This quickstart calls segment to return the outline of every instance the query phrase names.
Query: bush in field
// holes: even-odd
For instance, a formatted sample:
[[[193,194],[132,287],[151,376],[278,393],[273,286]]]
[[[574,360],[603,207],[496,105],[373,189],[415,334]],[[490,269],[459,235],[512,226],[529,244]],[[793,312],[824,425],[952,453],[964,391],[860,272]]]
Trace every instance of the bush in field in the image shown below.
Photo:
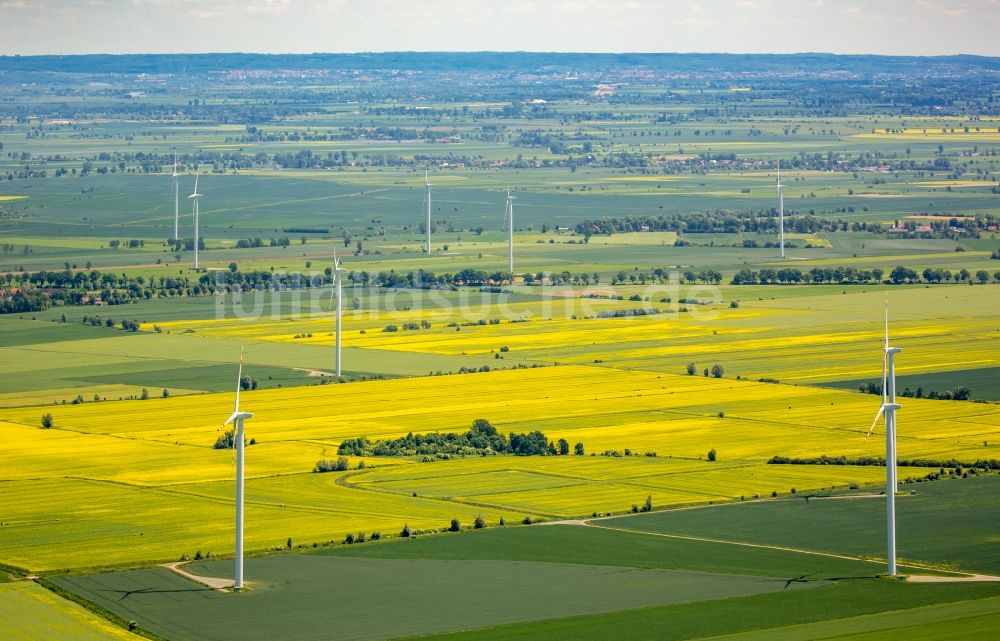
[[[52,413],[44,413],[41,418],[41,426],[46,429],[48,429],[52,427],[54,423]]]
[[[334,460],[320,460],[315,464],[313,472],[320,473],[345,471],[349,469],[349,459],[343,455]]]
[[[717,453],[715,449],[713,448],[708,452],[707,457],[708,461],[716,461],[717,459]]]
[[[454,532],[458,532],[461,528],[460,523],[458,519],[452,519],[449,527],[449,531]]]
[[[400,538],[408,538],[412,536],[412,532],[408,524],[404,524],[404,525],[400,533]]]
[[[485,528],[486,523],[482,515],[478,515],[474,522],[474,529],[481,529]]]

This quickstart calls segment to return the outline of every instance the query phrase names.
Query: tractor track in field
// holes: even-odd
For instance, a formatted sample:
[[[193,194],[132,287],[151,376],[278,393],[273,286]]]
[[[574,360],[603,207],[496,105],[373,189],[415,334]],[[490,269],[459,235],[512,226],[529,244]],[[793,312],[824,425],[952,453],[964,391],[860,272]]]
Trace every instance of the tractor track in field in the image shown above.
[[[695,536],[644,531],[598,524],[593,522],[610,518],[623,518],[619,516],[594,519],[573,519],[546,523],[543,525],[564,525],[590,527],[620,532],[676,539],[772,550],[853,561],[873,563],[880,560],[862,557],[783,546],[736,541]],[[913,574],[905,576],[905,581],[913,583],[954,583],[977,582],[1000,582],[1000,576],[996,576],[973,573],[962,573],[931,566],[903,564],[899,564],[900,568],[951,573],[951,575],[925,575]]]

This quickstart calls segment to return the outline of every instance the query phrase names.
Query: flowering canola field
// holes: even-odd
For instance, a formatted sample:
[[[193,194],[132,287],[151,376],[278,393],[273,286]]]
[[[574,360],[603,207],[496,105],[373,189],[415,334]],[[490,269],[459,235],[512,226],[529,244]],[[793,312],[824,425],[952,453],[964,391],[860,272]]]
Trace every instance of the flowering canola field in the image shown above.
[[[539,368],[244,392],[241,405],[254,413],[246,431],[258,444],[248,447],[247,538],[250,549],[319,542],[340,541],[349,531],[396,533],[405,522],[415,529],[441,529],[454,517],[467,526],[480,514],[489,522],[520,520],[524,516],[555,518],[624,511],[650,496],[657,507],[764,496],[879,481],[880,468],[769,466],[763,463],[772,455],[879,455],[882,440],[863,438],[877,405],[877,397],[823,389],[587,366],[552,366]],[[54,428],[40,429],[40,407],[0,410],[0,457],[4,462],[0,487],[0,561],[37,570],[171,559],[200,550],[220,553],[231,548],[233,452],[211,449],[222,419],[231,412],[232,394],[209,394],[135,401],[52,407]],[[628,448],[636,453],[656,452],[656,456],[491,457],[422,463],[408,460],[368,459],[366,468],[345,473],[312,474],[316,460],[336,457],[336,447],[343,438],[400,436],[409,432],[464,431],[475,418],[486,418],[503,431],[543,430],[550,438],[583,443],[588,454]],[[1000,439],[1000,406],[907,399],[900,417],[899,457],[986,458]],[[717,449],[718,461],[705,461],[708,449]]]

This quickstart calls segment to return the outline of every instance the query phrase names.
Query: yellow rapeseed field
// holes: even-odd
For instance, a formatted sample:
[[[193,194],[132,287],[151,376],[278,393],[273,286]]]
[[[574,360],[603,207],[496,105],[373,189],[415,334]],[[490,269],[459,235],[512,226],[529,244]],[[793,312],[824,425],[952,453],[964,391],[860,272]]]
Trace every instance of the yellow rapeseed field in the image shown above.
[[[480,513],[491,522],[530,515],[554,518],[624,510],[650,496],[658,507],[800,491],[879,481],[881,468],[765,466],[770,455],[880,455],[881,438],[863,438],[877,405],[877,397],[821,389],[585,366],[563,366],[246,392],[241,405],[254,413],[246,432],[258,443],[248,448],[248,544],[255,549],[283,545],[288,537],[305,544],[341,539],[348,532],[379,530],[392,535],[406,522],[416,529],[445,528],[452,517],[468,524]],[[0,410],[0,459],[5,461],[0,486],[0,561],[37,570],[173,558],[199,550],[223,552],[231,545],[232,451],[210,448],[233,401],[230,394],[205,395],[45,408],[53,413],[53,429],[39,427],[40,407]],[[551,438],[584,443],[588,455],[560,457],[491,457],[426,463],[368,458],[365,470],[315,475],[310,469],[320,458],[335,458],[338,442],[353,435],[376,438],[431,431],[465,431],[475,418],[487,418],[503,432],[541,429]],[[900,417],[899,457],[980,458],[994,452],[982,442],[1000,443],[1000,406],[905,399]],[[657,456],[588,456],[627,448],[638,455],[654,451]],[[708,449],[717,449],[718,461],[705,461]]]

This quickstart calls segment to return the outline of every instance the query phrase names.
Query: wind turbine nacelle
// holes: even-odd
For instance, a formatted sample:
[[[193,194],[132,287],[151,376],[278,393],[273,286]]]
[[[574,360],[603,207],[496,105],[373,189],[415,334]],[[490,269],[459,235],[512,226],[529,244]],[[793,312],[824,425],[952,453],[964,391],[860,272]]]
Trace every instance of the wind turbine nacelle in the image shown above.
[[[887,403],[882,407],[886,410],[894,410],[892,411],[900,410],[902,406],[900,404],[896,403]]]

